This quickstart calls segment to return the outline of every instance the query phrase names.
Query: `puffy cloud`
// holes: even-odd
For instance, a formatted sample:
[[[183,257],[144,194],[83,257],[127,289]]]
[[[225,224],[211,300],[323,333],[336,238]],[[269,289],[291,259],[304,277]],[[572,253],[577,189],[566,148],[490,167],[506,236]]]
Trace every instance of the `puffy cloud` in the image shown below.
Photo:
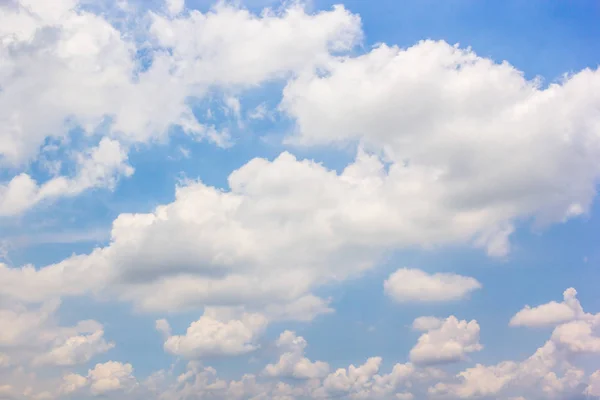
[[[393,165],[402,166],[402,182],[410,188],[398,202],[403,210],[411,210],[404,222],[421,219],[421,228],[415,227],[417,237],[430,223],[443,229],[458,212],[468,219],[470,233],[479,235],[477,242],[494,255],[504,255],[509,249],[508,238],[513,229],[511,222],[520,217],[535,217],[541,223],[561,221],[587,211],[593,199],[600,170],[597,160],[600,154],[600,140],[597,134],[599,119],[596,109],[600,103],[599,91],[589,89],[600,87],[600,71],[584,70],[542,90],[539,80],[527,81],[521,72],[505,62],[500,64],[444,42],[422,41],[407,49],[381,45],[366,54],[328,64],[326,71],[304,74],[287,85],[281,107],[297,121],[297,129],[289,141],[303,145],[320,145],[359,142],[368,148],[382,152]]]
[[[438,329],[444,324],[444,320],[436,317],[428,316],[424,316],[416,318],[413,322],[412,329],[419,331],[428,331]]]
[[[34,359],[34,363],[39,365],[50,364],[60,366],[67,366],[86,363],[92,359],[95,355],[103,353],[113,348],[115,344],[111,342],[107,342],[104,338],[104,333],[101,329],[90,334],[70,337],[63,343],[53,348],[45,354],[38,356]]]
[[[572,313],[564,313],[562,321],[568,321],[555,328],[549,340],[527,359],[521,362],[507,361],[488,366],[478,364],[459,373],[456,377],[458,382],[439,382],[429,389],[430,395],[442,395],[460,398],[487,397],[491,398],[524,396],[528,399],[557,398],[555,399],[576,398],[582,394],[585,380],[585,371],[573,365],[574,355],[595,354],[600,351],[600,337],[597,330],[600,325],[599,315],[586,314],[575,297],[576,291],[571,288],[565,291],[565,303],[569,303]],[[521,314],[527,316],[520,321],[526,321],[532,326],[537,326],[541,321],[545,325],[558,320],[555,314],[545,319],[539,318],[540,310],[549,310],[560,309],[561,302],[549,307],[548,304],[534,308],[525,308],[532,312]],[[592,374],[588,388],[593,385],[594,375]]]
[[[304,356],[304,352],[307,344],[304,338],[296,336],[295,332],[286,331],[281,334],[276,343],[278,347],[284,351],[276,364],[269,364],[265,367],[263,372],[266,376],[277,377],[292,377],[302,379],[312,379],[325,377],[329,372],[329,366],[327,362],[317,361],[313,362]]]
[[[86,389],[93,395],[102,395],[110,392],[119,391],[129,391],[136,387],[137,382],[133,374],[133,367],[129,364],[112,361],[100,364],[96,364],[94,368],[89,370],[86,376],[71,374],[65,376],[60,391],[65,394],[76,392]]]
[[[356,367],[354,365],[350,365],[347,369],[341,368],[326,377],[323,382],[323,388],[330,393],[344,393],[361,391],[362,387],[369,387],[371,383],[371,379],[378,373],[382,361],[382,357],[371,357],[363,365]]]
[[[577,293],[574,288],[569,288],[563,293],[564,301],[560,303],[554,301],[535,307],[526,306],[511,318],[510,323],[511,326],[526,326],[530,327],[553,326],[578,319],[587,317],[576,297]]]
[[[450,316],[445,320],[441,320],[436,324],[431,324],[432,320],[428,320],[424,325],[424,320],[416,320],[413,325],[422,328],[430,328],[427,332],[422,334],[419,338],[416,345],[410,350],[410,358],[413,363],[417,365],[429,365],[449,363],[464,360],[468,353],[480,351],[483,347],[479,342],[479,336],[480,328],[476,320],[469,321],[463,320],[459,321],[455,316]]]
[[[468,368],[457,375],[461,383],[439,383],[429,389],[429,394],[434,395],[448,395],[460,398],[487,397],[495,398],[501,393],[514,396],[525,394],[530,398],[569,398],[564,396],[576,395],[584,377],[584,371],[576,368],[560,358],[555,345],[550,341],[541,347],[529,358],[521,362],[505,361],[496,365],[488,366],[478,364],[474,367]],[[555,371],[562,373],[559,377]]]
[[[551,339],[558,345],[562,346],[572,353],[600,353],[600,318],[597,318],[596,321],[575,321],[560,325],[554,329]]]
[[[428,274],[422,270],[402,268],[393,273],[384,283],[384,290],[387,295],[397,302],[434,302],[456,300],[464,297],[474,290],[481,288],[481,284],[476,279],[455,274],[445,273]]]
[[[290,6],[279,13],[269,12],[257,15],[238,7],[222,4],[206,13],[193,10],[183,14],[184,0],[169,0],[166,5],[167,14],[147,13],[139,24],[135,15],[127,15],[129,24],[114,24],[107,17],[88,11],[75,0],[49,3],[38,1],[19,0],[14,4],[3,2],[0,23],[3,40],[0,44],[0,87],[0,124],[3,128],[0,149],[3,161],[16,165],[33,158],[46,137],[67,137],[72,127],[80,126],[89,133],[96,132],[108,123],[111,135],[124,141],[143,142],[164,138],[171,125],[179,125],[187,134],[225,145],[228,136],[198,122],[186,100],[190,97],[202,97],[210,87],[250,86],[328,61],[332,53],[350,49],[361,37],[360,20],[340,6],[330,11],[308,14],[299,6]],[[149,66],[143,65],[146,60],[137,58],[137,50],[148,51]]]
[[[422,218],[430,218],[432,213],[397,206],[404,196],[419,186],[405,185],[403,166],[391,166],[387,172],[382,160],[360,151],[355,161],[338,174],[313,161],[299,160],[287,152],[272,161],[255,158],[229,176],[229,192],[192,181],[177,188],[175,201],[146,214],[121,214],[113,223],[110,244],[85,256],[77,256],[40,269],[0,269],[0,292],[25,301],[60,295],[76,295],[88,292],[110,292],[111,296],[133,302],[137,308],[146,311],[170,311],[217,305],[244,306],[250,312],[272,312],[291,309],[300,304],[320,303],[319,307],[308,307],[316,312],[328,312],[328,308],[311,295],[311,290],[320,285],[353,277],[375,266],[387,251],[396,248],[469,241],[474,231],[469,211],[453,214],[449,224],[427,224]],[[314,312],[302,313],[301,319],[310,318]]]
[[[591,396],[600,397],[600,370],[599,370],[595,372],[590,376],[589,383],[585,391],[585,395]]]
[[[187,330],[185,335],[170,335],[170,329],[166,321],[157,321],[157,328],[167,335],[163,348],[170,353],[187,358],[199,358],[214,355],[238,355],[254,351],[258,347],[255,343],[256,339],[261,335],[267,324],[267,319],[261,314],[244,314],[240,320],[221,321],[210,315],[204,315],[190,325]]]
[[[19,305],[13,305],[8,308],[0,309],[0,347],[5,352],[0,354],[0,366],[17,367],[29,364],[33,367],[38,368],[44,365],[49,365],[65,367],[88,362],[96,355],[104,353],[114,347],[114,343],[105,341],[102,325],[92,320],[79,321],[75,326],[59,326],[56,314],[60,303],[56,301],[50,301],[36,308]]]

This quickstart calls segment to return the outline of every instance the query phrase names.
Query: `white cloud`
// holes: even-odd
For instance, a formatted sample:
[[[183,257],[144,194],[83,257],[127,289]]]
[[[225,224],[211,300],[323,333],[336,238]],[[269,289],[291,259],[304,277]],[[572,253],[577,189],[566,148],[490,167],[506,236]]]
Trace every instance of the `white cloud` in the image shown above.
[[[455,300],[463,298],[471,292],[482,287],[476,279],[455,274],[443,273],[428,274],[422,270],[402,268],[393,273],[384,283],[384,290],[387,295],[397,302],[435,302]]]
[[[600,370],[599,370],[595,372],[590,376],[589,383],[585,391],[585,395],[591,396],[600,397]]]
[[[104,137],[97,146],[85,153],[77,154],[77,173],[75,177],[69,178],[61,176],[53,178],[40,185],[30,175],[23,173],[13,178],[6,184],[0,185],[0,216],[7,216],[19,214],[43,201],[55,199],[59,197],[73,197],[90,188],[106,188],[113,189],[120,176],[131,176],[135,170],[127,163],[127,153],[118,142]]]
[[[412,329],[419,331],[428,331],[438,329],[444,324],[444,320],[436,317],[428,316],[424,316],[416,318],[413,322]]]
[[[427,246],[469,241],[474,233],[470,210],[452,215],[446,224],[425,208],[396,207],[401,200],[419,186],[404,183],[405,171],[399,166],[391,166],[388,172],[377,157],[360,152],[355,161],[339,174],[309,160],[299,160],[285,152],[272,161],[255,158],[229,176],[230,191],[225,191],[197,182],[189,182],[177,188],[175,201],[147,214],[122,214],[113,223],[110,246],[96,250],[87,256],[78,256],[34,271],[30,269],[0,269],[0,292],[27,301],[53,296],[105,291],[146,311],[170,311],[217,305],[244,306],[250,312],[291,310],[302,299],[310,299],[312,289],[325,283],[347,279],[374,267],[388,250],[413,246]],[[310,307],[317,312],[328,312],[321,300],[321,307]],[[303,320],[314,313],[301,312]]]
[[[166,15],[145,11],[142,16],[135,15],[135,7],[111,6],[125,14],[126,23],[114,23],[111,12],[95,14],[75,0],[47,2],[23,0],[0,3],[0,60],[0,161],[3,165],[21,169],[36,160],[56,171],[62,160],[56,159],[44,144],[47,139],[56,144],[56,148],[68,149],[73,128],[83,128],[86,140],[101,140],[98,152],[81,161],[75,178],[60,176],[39,183],[24,172],[18,173],[0,187],[0,216],[18,214],[43,201],[49,201],[61,196],[75,196],[90,188],[113,186],[119,175],[130,176],[134,171],[127,163],[127,150],[131,144],[165,142],[172,127],[177,126],[194,139],[204,139],[223,147],[231,145],[230,135],[198,120],[189,103],[189,98],[203,98],[209,90],[216,88],[238,91],[327,62],[333,57],[332,52],[348,51],[361,39],[360,19],[341,7],[309,15],[301,6],[291,5],[277,13],[270,11],[256,15],[240,7],[222,2],[205,14],[195,11],[184,14],[185,0],[166,0]],[[237,119],[240,113],[240,104],[236,97],[227,96],[225,102]],[[143,50],[151,61],[148,67],[136,54]],[[120,161],[107,159],[96,160],[97,156],[120,157]]]
[[[265,329],[268,321],[262,314],[245,314],[238,320],[221,321],[210,315],[205,315],[190,325],[184,335],[169,335],[170,329],[165,321],[157,321],[157,329],[168,335],[164,344],[164,349],[170,353],[187,358],[201,358],[205,356],[224,355],[239,355],[256,350],[258,346],[255,342]]]
[[[511,318],[510,322],[510,326],[521,326],[534,327],[553,326],[586,317],[580,304],[576,297],[577,293],[574,288],[569,288],[563,293],[564,301],[560,303],[554,301],[535,307],[526,306]]]
[[[329,393],[345,393],[353,391],[360,391],[364,386],[368,387],[371,383],[370,381],[378,372],[382,361],[382,357],[371,357],[364,364],[358,367],[351,365],[346,369],[342,368],[338,369],[334,372],[326,377],[323,382],[323,386]]]
[[[450,316],[445,320],[441,320],[437,325],[431,324],[429,319],[427,324],[422,324],[422,320],[416,320],[413,325],[423,328],[427,325],[430,329],[419,337],[417,344],[410,350],[410,361],[417,365],[430,365],[441,364],[460,361],[465,359],[468,353],[480,351],[483,347],[479,342],[479,336],[480,328],[476,320],[469,321],[463,320],[459,321],[455,316]]]
[[[79,125],[91,134],[108,122],[111,136],[125,142],[145,142],[165,139],[171,125],[179,125],[190,135],[226,145],[228,138],[198,121],[186,101],[190,97],[202,97],[209,88],[250,86],[328,61],[332,51],[347,51],[361,38],[360,20],[342,7],[310,15],[298,6],[291,6],[280,13],[268,12],[258,15],[231,5],[221,4],[204,14],[194,10],[179,16],[185,4],[183,0],[168,0],[165,5],[168,15],[149,13],[142,18],[127,14],[128,24],[114,24],[104,16],[85,11],[77,1],[48,2],[19,0],[16,6],[3,2],[0,17],[0,33],[4,38],[0,44],[0,87],[0,125],[3,133],[0,139],[0,154],[5,163],[19,165],[34,158],[46,137],[68,137],[70,128]],[[146,50],[153,60],[146,70],[136,58],[136,50]],[[128,14],[127,7],[119,10]],[[137,43],[131,38],[142,38]]]
[[[598,331],[600,324],[600,314],[594,315],[585,313],[575,298],[576,291],[571,288],[564,292],[565,300],[577,312],[570,315],[583,319],[567,321],[555,328],[549,340],[530,357],[521,362],[506,361],[490,366],[478,364],[461,372],[457,376],[458,382],[441,382],[434,385],[429,389],[430,395],[443,395],[460,398],[487,397],[495,398],[523,396],[528,399],[565,398],[575,398],[582,393],[581,385],[585,382],[585,371],[573,365],[575,355],[600,353],[600,338]],[[545,305],[530,310],[538,310],[531,313],[526,320],[535,327],[539,321],[538,315]],[[594,375],[591,375],[589,385],[593,384]]]
[[[95,396],[117,391],[129,391],[136,387],[138,383],[133,375],[133,367],[129,364],[112,361],[100,364],[96,364],[94,368],[89,370],[86,376],[71,374],[65,376],[60,391],[64,394],[68,394],[81,391],[87,388],[91,394]]]
[[[72,336],[67,339],[61,344],[53,348],[48,352],[39,356],[34,359],[34,364],[40,365],[44,365],[48,364],[60,366],[68,366],[78,364],[83,364],[91,360],[94,356],[105,352],[113,348],[115,344],[111,342],[107,342],[104,338],[104,333],[101,329],[87,335]]]
[[[268,364],[264,369],[263,374],[272,377],[292,377],[302,379],[324,378],[329,372],[329,366],[326,362],[318,361],[313,362],[304,356],[304,352],[307,344],[304,338],[296,336],[295,332],[285,331],[279,337],[276,344],[283,352],[276,364]]]
[[[165,4],[167,8],[168,13],[171,15],[175,15],[179,14],[184,10],[185,6],[185,0],[165,0]]]
[[[542,90],[538,81],[526,81],[522,72],[506,63],[497,64],[472,52],[442,42],[424,41],[406,49],[382,45],[363,55],[328,64],[326,71],[308,73],[289,83],[285,90],[281,108],[297,121],[297,129],[289,141],[303,145],[327,145],[354,142],[383,153],[389,161],[402,166],[402,180],[413,189],[402,197],[401,208],[427,212],[430,218],[423,215],[421,223],[445,226],[450,217],[465,213],[473,233],[479,235],[479,243],[494,255],[504,255],[509,249],[508,237],[513,230],[512,223],[516,218],[535,217],[539,223],[558,222],[588,210],[594,196],[600,169],[596,160],[600,155],[600,142],[597,135],[598,114],[595,110],[600,103],[596,88],[600,87],[600,71],[584,70]]]
[[[4,349],[0,356],[0,365],[7,363],[6,367],[16,367],[27,365],[36,368],[46,365],[60,366],[64,367],[87,363],[94,357],[107,351],[114,347],[114,343],[105,341],[103,326],[94,320],[83,320],[72,326],[59,326],[57,313],[60,303],[56,301],[50,301],[36,308],[14,304],[0,309],[0,348]]]
[[[558,345],[562,346],[572,353],[600,353],[600,313],[594,321],[573,321],[560,325],[554,329],[551,339]]]

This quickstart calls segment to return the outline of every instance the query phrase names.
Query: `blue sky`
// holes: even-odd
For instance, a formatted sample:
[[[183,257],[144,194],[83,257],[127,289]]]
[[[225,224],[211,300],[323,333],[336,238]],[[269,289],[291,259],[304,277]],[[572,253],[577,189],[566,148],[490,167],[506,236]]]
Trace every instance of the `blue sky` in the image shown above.
[[[600,398],[600,253],[598,249],[600,203],[596,198],[600,153],[599,4],[593,1],[364,1],[287,3],[259,0],[215,4],[202,0],[80,2],[76,0],[0,2],[0,114],[0,209],[3,262],[0,274],[0,364],[0,398],[23,399],[205,399],[547,399]]]

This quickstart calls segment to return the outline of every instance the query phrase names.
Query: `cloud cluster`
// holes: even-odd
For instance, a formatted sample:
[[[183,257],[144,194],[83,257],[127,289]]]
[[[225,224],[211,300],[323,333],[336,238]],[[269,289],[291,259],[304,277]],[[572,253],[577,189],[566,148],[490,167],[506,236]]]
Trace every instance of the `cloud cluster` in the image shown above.
[[[0,264],[0,397],[22,399],[90,398],[185,400],[201,399],[417,399],[422,398],[563,399],[581,395],[600,396],[600,373],[576,365],[579,357],[600,354],[600,314],[585,314],[572,287],[564,291],[564,300],[521,309],[508,323],[514,327],[553,327],[551,337],[527,360],[475,365],[449,374],[447,363],[465,363],[483,348],[478,321],[426,316],[415,319],[411,327],[421,333],[406,362],[397,363],[385,374],[383,357],[375,356],[346,367],[306,357],[307,340],[291,331],[284,331],[276,342],[277,357],[237,380],[220,378],[206,359],[261,352],[262,335],[273,321],[306,321],[333,312],[331,300],[320,293],[324,287],[362,276],[395,251],[459,245],[484,248],[490,256],[506,256],[517,220],[556,224],[590,211],[600,173],[600,71],[587,69],[545,86],[505,62],[499,63],[443,41],[423,41],[405,49],[383,44],[356,55],[362,36],[360,18],[341,6],[314,13],[295,3],[257,13],[223,1],[206,12],[186,9],[184,0],[169,0],[142,11],[134,2],[116,1],[108,13],[98,12],[90,2],[74,0],[0,0],[0,166],[4,167],[0,189],[0,218],[20,217],[35,206],[95,189],[111,189],[135,172],[129,152],[168,142],[175,132],[225,148],[235,144],[235,137],[211,118],[213,110],[198,104],[212,97],[242,128],[244,116],[254,121],[286,117],[293,127],[285,142],[288,149],[272,159],[254,158],[230,173],[225,188],[190,179],[176,186],[174,199],[147,212],[124,212],[114,219],[108,244],[43,266]],[[116,360],[85,366],[117,345],[105,338],[104,325],[92,319],[63,327],[57,314],[60,300],[83,296],[132,304],[136,311],[157,314],[194,312],[197,319],[181,334],[174,334],[166,319],[157,319],[156,328],[163,336],[163,351],[189,361],[184,371],[162,370],[145,380],[135,378],[132,364]],[[465,299],[483,286],[473,277],[400,268],[383,281],[383,292],[397,303],[438,303]],[[293,154],[294,146],[339,146],[354,146],[356,157],[340,170]],[[284,88],[277,108],[262,103],[245,111],[244,94],[276,80]]]

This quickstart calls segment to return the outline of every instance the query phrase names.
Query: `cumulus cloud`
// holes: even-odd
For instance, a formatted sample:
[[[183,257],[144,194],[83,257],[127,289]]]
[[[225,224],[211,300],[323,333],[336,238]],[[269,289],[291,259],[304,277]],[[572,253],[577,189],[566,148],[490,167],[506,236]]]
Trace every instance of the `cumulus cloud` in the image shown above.
[[[481,284],[476,279],[455,274],[443,273],[427,274],[426,272],[416,269],[402,268],[393,273],[384,283],[384,290],[387,295],[397,302],[435,302],[456,300],[464,297],[474,290],[481,288]]]
[[[590,382],[587,389],[581,389],[585,381],[585,370],[572,364],[575,355],[593,355],[600,351],[600,336],[598,335],[600,323],[600,314],[593,315],[585,313],[575,298],[576,291],[571,288],[565,291],[565,302],[576,303],[577,315],[586,317],[584,319],[565,322],[555,328],[549,340],[530,357],[521,362],[505,361],[489,366],[478,364],[459,373],[456,377],[459,382],[440,382],[429,388],[430,395],[447,395],[461,398],[486,397],[511,396],[515,397],[524,395],[528,398],[575,398],[582,395],[582,391],[593,391],[594,375],[590,376]],[[529,321],[540,321],[536,317]]]
[[[585,391],[585,395],[591,396],[600,397],[600,370],[599,370],[595,372],[590,376],[589,383]]]
[[[494,255],[504,255],[509,249],[508,238],[515,218],[533,216],[541,223],[561,221],[587,211],[595,194],[595,187],[599,172],[597,160],[600,153],[600,141],[597,134],[598,114],[594,111],[600,103],[598,92],[589,90],[600,86],[600,71],[584,70],[544,89],[538,80],[526,81],[522,72],[505,62],[500,64],[476,55],[472,50],[434,41],[422,41],[406,49],[382,44],[366,54],[329,64],[326,74],[315,72],[302,75],[286,86],[281,108],[297,121],[297,129],[289,141],[302,145],[321,145],[357,142],[384,154],[389,161],[402,166],[402,181],[413,190],[402,197],[402,209],[426,212],[430,219],[423,215],[423,224],[445,225],[447,220],[458,213],[467,213],[471,229],[478,235],[478,243]]]
[[[35,366],[47,365],[62,366],[69,366],[86,363],[96,355],[104,353],[114,347],[114,343],[105,341],[103,328],[101,324],[92,320],[79,321],[75,326],[62,326],[58,324],[56,313],[60,304],[56,301],[50,301],[36,308],[19,305],[14,305],[9,308],[0,308],[0,347],[7,353],[1,353],[0,361],[4,361],[9,364],[21,365],[31,363]]]
[[[390,373],[383,374],[381,356],[329,372],[329,364],[305,357],[306,340],[286,330],[277,341],[279,353],[259,377],[249,373],[236,380],[220,379],[215,370],[195,359],[255,352],[268,321],[308,320],[333,311],[329,299],[316,296],[317,288],[359,276],[377,265],[390,251],[464,244],[485,248],[492,257],[508,254],[515,221],[534,218],[540,223],[560,222],[588,212],[600,171],[600,140],[597,134],[600,72],[586,69],[545,88],[506,63],[499,64],[443,42],[423,41],[405,50],[383,44],[363,55],[347,55],[361,39],[360,19],[341,6],[311,14],[295,3],[257,14],[224,2],[205,12],[185,9],[185,0],[168,0],[140,16],[128,14],[130,3],[120,2],[127,23],[120,24],[74,0],[0,2],[0,161],[11,174],[0,186],[0,216],[16,216],[43,202],[97,188],[113,188],[121,177],[132,175],[128,149],[167,141],[174,127],[193,139],[228,147],[234,140],[229,132],[208,122],[192,105],[214,92],[232,119],[270,120],[273,113],[263,104],[253,109],[244,107],[243,91],[277,79],[288,80],[279,109],[295,121],[288,143],[305,146],[359,143],[355,159],[340,171],[284,152],[273,159],[254,158],[229,175],[226,189],[188,180],[177,187],[174,200],[149,212],[120,214],[113,222],[109,244],[46,266],[0,267],[0,366],[0,396],[41,399],[64,395],[82,398],[124,391],[127,398],[195,399],[302,398],[405,399],[433,397],[545,398],[597,393],[598,372],[585,380],[585,371],[570,364],[578,355],[599,353],[598,316],[584,314],[573,289],[566,290],[563,302],[523,308],[511,321],[512,326],[554,326],[551,339],[526,360],[470,367],[453,377],[428,366],[463,360],[481,349],[478,321],[420,317],[412,325],[421,334],[406,363],[394,365]],[[155,322],[168,353],[193,360],[179,377],[167,370],[152,376],[153,387],[134,378],[132,365],[113,361],[96,365],[85,374],[66,374],[60,386],[45,374],[25,373],[26,367],[79,365],[112,348],[100,323],[86,320],[69,327],[57,323],[55,298],[89,295],[132,303],[139,312],[206,311],[181,335],[174,334],[166,319]],[[385,292],[397,302],[439,302],[465,298],[482,284],[467,276],[400,269],[385,280]],[[53,159],[52,146],[73,157],[74,174],[62,177],[59,159]],[[26,170],[36,161],[52,175],[45,181]],[[74,131],[83,138],[83,148],[69,148]]]
[[[325,377],[329,372],[329,367],[328,363],[320,361],[313,362],[304,356],[304,353],[307,343],[304,338],[296,336],[295,332],[285,331],[279,337],[276,344],[283,352],[276,364],[268,364],[263,371],[264,375],[274,377],[290,377],[302,379],[312,379]]]
[[[585,314],[579,302],[576,297],[577,291],[573,288],[569,288],[563,293],[564,301],[560,303],[553,301],[536,307],[526,306],[512,317],[510,321],[510,326],[521,326],[534,327],[553,326],[589,316]]]
[[[125,31],[118,30],[111,20],[80,7],[78,1],[41,2],[20,0],[14,6],[1,2],[0,34],[8,39],[1,41],[0,51],[3,61],[0,73],[0,125],[4,128],[0,148],[3,161],[14,165],[33,158],[46,137],[66,137],[73,125],[80,126],[92,134],[108,121],[113,136],[125,141],[144,142],[165,137],[171,125],[180,125],[189,135],[205,138],[223,146],[228,138],[198,121],[186,101],[190,97],[202,97],[210,87],[250,86],[328,61],[332,51],[347,51],[361,38],[360,21],[341,6],[311,15],[298,6],[291,6],[280,13],[269,12],[256,16],[245,9],[222,3],[206,13],[193,10],[179,16],[185,4],[183,0],[169,0],[166,4],[167,15],[148,11],[149,25],[120,27]],[[143,47],[150,54],[151,64],[146,69],[142,67],[135,53]],[[131,39],[135,37],[128,29],[143,37],[142,44]]]
[[[134,388],[137,384],[136,378],[132,375],[133,371],[131,364],[125,364],[113,361],[100,364],[96,364],[94,368],[89,370],[86,376],[71,374],[65,376],[60,391],[64,394],[76,393],[86,389],[93,395],[103,395],[111,392],[120,391],[128,391]]]
[[[34,364],[43,365],[47,364],[61,366],[69,366],[79,364],[83,364],[89,361],[96,355],[101,354],[113,348],[115,344],[111,342],[107,342],[104,338],[104,333],[101,329],[87,335],[81,335],[69,337],[62,343],[53,348],[46,353],[38,356],[33,360]]]
[[[338,52],[350,50],[361,38],[360,20],[341,6],[310,15],[300,5],[292,5],[277,12],[267,12],[256,15],[241,7],[221,3],[205,13],[194,10],[184,14],[185,0],[168,0],[164,6],[165,13],[145,10],[142,16],[135,15],[132,7],[120,7],[129,22],[119,24],[110,19],[111,13],[96,14],[78,0],[42,1],[16,0],[0,3],[0,57],[3,61],[0,68],[0,161],[5,166],[20,168],[37,160],[55,157],[45,144],[48,140],[61,149],[68,149],[73,131],[83,130],[86,140],[102,140],[99,151],[108,156],[118,156],[122,162],[99,167],[89,164],[98,161],[93,153],[81,166],[82,172],[73,178],[60,176],[38,183],[27,173],[20,173],[0,186],[0,216],[19,214],[43,200],[49,201],[59,196],[73,196],[91,188],[114,184],[119,175],[130,175],[134,170],[125,163],[130,144],[165,142],[174,125],[196,140],[208,140],[223,148],[232,144],[229,133],[199,120],[190,106],[190,99],[202,99],[211,89],[240,90],[326,63]],[[146,58],[137,57],[140,52],[145,52]],[[50,163],[59,164],[62,160],[54,159]],[[236,25],[235,30],[225,28]]]
[[[163,348],[168,352],[186,358],[198,358],[217,355],[238,355],[247,353],[257,349],[256,339],[262,334],[267,324],[267,319],[261,314],[244,314],[240,320],[221,321],[210,315],[204,315],[190,325],[184,335],[170,335],[170,328],[164,319],[157,321],[157,329],[167,335]]]
[[[431,319],[418,319],[412,324],[420,329],[428,329],[419,338],[416,345],[410,350],[410,358],[413,363],[419,365],[429,365],[442,364],[460,361],[465,359],[468,353],[481,351],[483,347],[479,342],[480,327],[476,320],[468,321],[464,320],[458,320],[455,316],[451,316],[444,320],[440,320],[436,323]]]

